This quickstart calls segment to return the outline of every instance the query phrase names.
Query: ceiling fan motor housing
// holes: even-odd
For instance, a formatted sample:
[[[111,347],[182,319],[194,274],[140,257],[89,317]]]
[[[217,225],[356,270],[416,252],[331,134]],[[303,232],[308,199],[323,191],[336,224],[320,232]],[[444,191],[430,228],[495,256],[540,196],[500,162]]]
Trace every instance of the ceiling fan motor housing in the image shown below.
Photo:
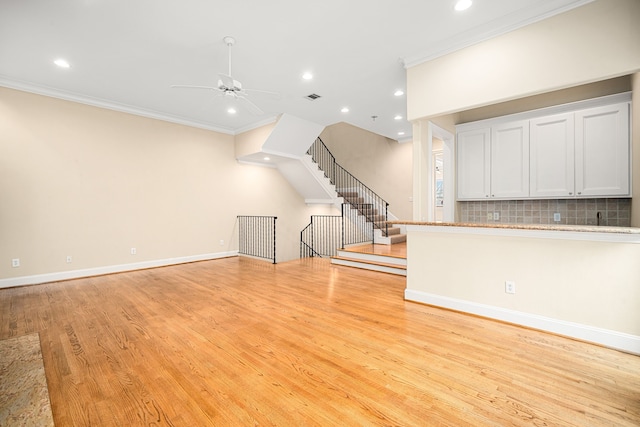
[[[233,86],[231,87],[226,86],[224,82],[220,79],[218,81],[218,88],[223,91],[229,91],[238,92],[242,91],[242,86],[240,82],[234,79],[233,80]]]

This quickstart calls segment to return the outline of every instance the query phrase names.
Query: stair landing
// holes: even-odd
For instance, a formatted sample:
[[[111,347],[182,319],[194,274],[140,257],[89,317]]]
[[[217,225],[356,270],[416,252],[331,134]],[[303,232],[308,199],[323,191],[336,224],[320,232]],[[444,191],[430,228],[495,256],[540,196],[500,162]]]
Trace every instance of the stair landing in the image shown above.
[[[392,244],[370,244],[353,246],[344,249],[338,250],[338,255],[331,259],[332,264],[347,266],[365,269],[399,275],[406,276],[406,242]]]

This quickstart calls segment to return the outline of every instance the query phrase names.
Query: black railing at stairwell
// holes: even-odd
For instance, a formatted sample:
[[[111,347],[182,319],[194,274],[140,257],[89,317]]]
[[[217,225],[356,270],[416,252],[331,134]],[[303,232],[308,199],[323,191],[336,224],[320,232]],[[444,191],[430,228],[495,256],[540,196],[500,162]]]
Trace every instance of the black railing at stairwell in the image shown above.
[[[275,264],[276,262],[276,221],[277,217],[271,216],[238,216],[239,244],[239,254],[247,255],[270,260]]]
[[[329,180],[334,185],[339,196],[343,198],[345,202],[350,204],[356,209],[360,210],[373,224],[374,228],[381,230],[384,236],[388,236],[388,203],[345,169],[336,162],[335,158],[331,153],[322,140],[318,137],[307,152]]]
[[[341,247],[341,224],[342,220],[341,216],[333,215],[312,215],[310,223],[301,231],[301,249],[300,258],[313,257],[334,256],[337,252],[337,248]]]
[[[346,203],[342,203],[341,215],[311,215],[311,222],[301,231],[300,252],[300,258],[315,257],[336,256],[339,248],[358,243],[373,242],[373,224],[363,213],[372,207],[361,206],[357,209]]]

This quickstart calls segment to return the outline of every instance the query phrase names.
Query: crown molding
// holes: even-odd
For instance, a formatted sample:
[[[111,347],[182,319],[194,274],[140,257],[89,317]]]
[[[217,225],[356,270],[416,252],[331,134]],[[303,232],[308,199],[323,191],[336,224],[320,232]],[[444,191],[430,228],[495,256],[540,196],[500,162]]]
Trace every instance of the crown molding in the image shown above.
[[[434,41],[431,46],[421,54],[400,59],[406,69],[413,67],[496,37],[571,10],[595,1],[596,0],[576,0],[568,4],[561,0],[555,0],[538,4],[528,10],[529,14],[533,8],[535,12],[533,18],[527,18],[525,13],[517,11],[503,17],[467,31],[445,40]],[[507,22],[516,22],[511,25]]]
[[[61,90],[8,78],[4,76],[0,76],[0,86],[8,88],[82,104],[130,114],[163,121],[208,130],[224,134],[235,135],[237,132],[232,129],[220,127],[159,112],[135,107],[128,105]]]

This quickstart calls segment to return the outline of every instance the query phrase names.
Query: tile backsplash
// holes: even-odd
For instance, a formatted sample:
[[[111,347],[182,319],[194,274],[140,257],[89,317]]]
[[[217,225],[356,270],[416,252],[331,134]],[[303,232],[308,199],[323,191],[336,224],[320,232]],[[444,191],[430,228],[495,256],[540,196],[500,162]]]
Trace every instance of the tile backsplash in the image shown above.
[[[580,225],[630,226],[631,210],[631,199],[626,198],[618,199],[578,199],[556,200],[477,201],[459,202],[460,222],[469,223],[499,223],[522,224],[547,224]],[[560,221],[554,221],[554,214],[560,214]],[[496,212],[498,219],[494,219]]]

